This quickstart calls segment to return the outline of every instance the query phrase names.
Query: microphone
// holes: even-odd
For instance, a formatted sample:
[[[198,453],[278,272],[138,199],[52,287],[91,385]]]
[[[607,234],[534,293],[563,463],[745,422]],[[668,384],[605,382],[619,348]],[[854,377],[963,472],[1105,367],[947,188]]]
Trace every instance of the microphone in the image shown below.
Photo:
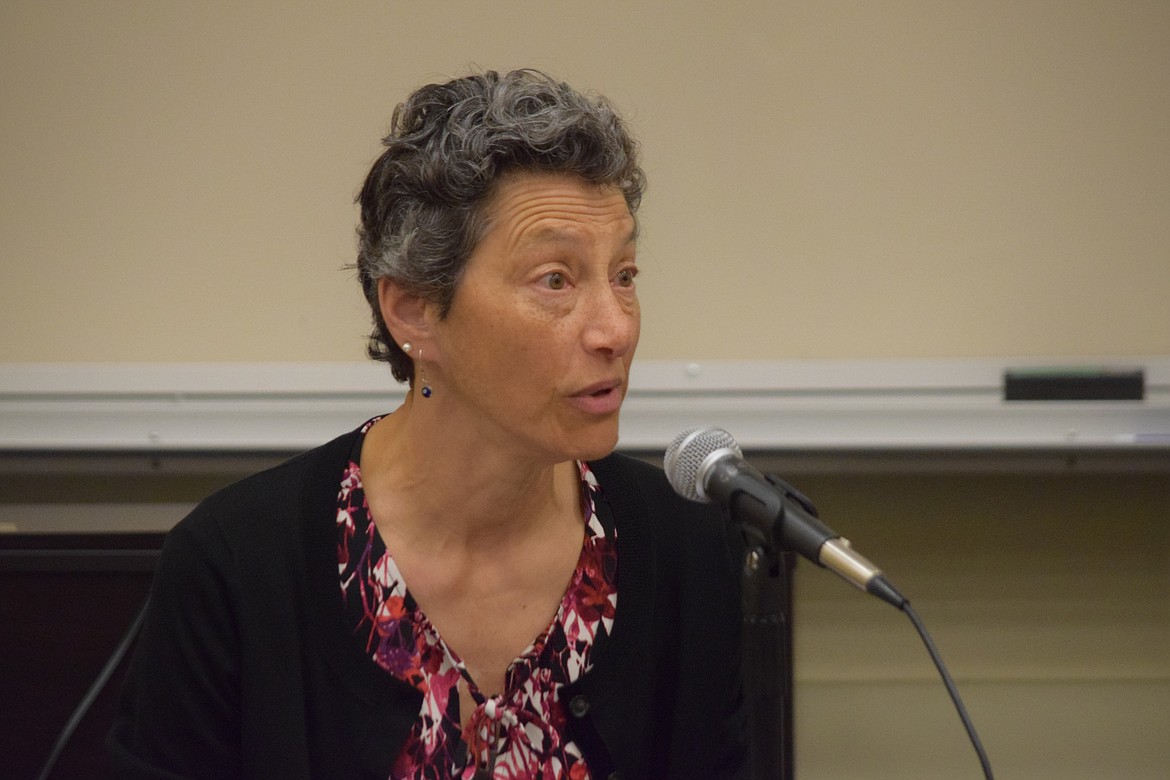
[[[902,610],[907,601],[887,580],[880,569],[852,549],[850,542],[826,526],[781,483],[762,474],[746,462],[736,441],[727,431],[716,427],[697,427],[681,432],[666,449],[663,468],[672,487],[682,497],[701,503],[716,502],[727,508],[731,516],[758,545],[768,549],[781,549],[794,551],[820,566],[834,572],[853,585]]]

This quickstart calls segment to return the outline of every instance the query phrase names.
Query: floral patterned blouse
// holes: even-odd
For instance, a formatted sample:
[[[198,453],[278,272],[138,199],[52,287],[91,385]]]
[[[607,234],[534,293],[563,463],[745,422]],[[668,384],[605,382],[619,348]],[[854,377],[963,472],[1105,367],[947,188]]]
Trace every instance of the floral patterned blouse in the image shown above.
[[[558,690],[579,678],[590,666],[591,651],[599,639],[610,634],[616,607],[616,540],[612,520],[596,479],[585,463],[579,463],[585,524],[582,549],[573,575],[551,624],[514,660],[506,671],[504,692],[491,697],[481,693],[459,657],[419,609],[368,512],[358,462],[362,439],[377,418],[364,426],[341,482],[337,504],[338,554],[341,592],[355,637],[378,665],[424,694],[420,713],[392,770],[391,778],[443,778],[509,780],[533,778],[565,778],[584,780],[590,776],[580,750],[568,737],[565,708]],[[462,683],[477,706],[462,728],[458,689]]]

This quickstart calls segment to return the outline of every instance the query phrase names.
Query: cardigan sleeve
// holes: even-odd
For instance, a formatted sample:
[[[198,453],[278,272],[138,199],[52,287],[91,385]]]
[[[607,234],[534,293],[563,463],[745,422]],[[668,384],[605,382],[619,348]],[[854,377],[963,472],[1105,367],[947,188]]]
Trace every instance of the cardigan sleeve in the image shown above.
[[[168,534],[156,572],[146,616],[107,743],[118,778],[180,778],[384,778],[419,711],[421,693],[386,674],[354,642],[342,619],[337,563],[335,509],[338,480],[356,434],[352,432],[267,471],[236,483],[207,498]]]
[[[230,552],[201,506],[167,535],[150,594],[150,604],[107,743],[117,775],[123,778],[233,778],[241,775],[239,667],[239,638],[234,613],[237,585]]]

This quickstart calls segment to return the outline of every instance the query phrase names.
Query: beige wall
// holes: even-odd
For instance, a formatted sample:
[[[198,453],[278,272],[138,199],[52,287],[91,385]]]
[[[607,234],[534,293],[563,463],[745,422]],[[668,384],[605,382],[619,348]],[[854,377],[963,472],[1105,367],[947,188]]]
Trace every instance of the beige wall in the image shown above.
[[[644,210],[644,358],[916,357],[1170,353],[1170,101],[1170,6],[1161,1],[779,2],[450,2],[8,2],[0,13],[0,360],[360,360],[366,316],[345,264],[352,258],[355,192],[395,103],[417,84],[477,65],[499,68],[533,64],[610,95],[625,109],[643,140],[651,188]]]
[[[366,315],[350,274],[354,195],[393,107],[412,87],[468,68],[534,65],[610,95],[625,109],[643,140],[651,187],[644,210],[642,357],[682,359],[1170,354],[1170,4],[1162,2],[906,2],[510,2],[352,2],[48,3],[8,0],[0,10],[0,361],[317,361],[361,359]],[[1165,473],[1088,475],[812,475],[797,482],[914,599],[953,667],[1001,778],[1164,777],[1169,770],[1170,481]],[[978,776],[974,757],[909,625],[889,608],[855,594],[830,576],[802,566],[798,584],[798,753],[802,778],[925,778]],[[117,506],[107,478],[96,492],[53,479],[54,499],[89,517],[85,502]],[[30,502],[29,482],[18,474],[1,482],[4,503]],[[165,486],[149,500],[182,505],[198,496]]]

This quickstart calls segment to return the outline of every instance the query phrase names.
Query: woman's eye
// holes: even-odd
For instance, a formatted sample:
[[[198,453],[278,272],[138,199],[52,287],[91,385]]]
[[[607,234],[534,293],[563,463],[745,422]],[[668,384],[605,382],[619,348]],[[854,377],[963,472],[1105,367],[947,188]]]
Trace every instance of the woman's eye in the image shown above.
[[[624,269],[616,275],[615,280],[618,286],[623,287],[633,287],[637,273],[636,269],[629,268],[631,269]]]
[[[559,272],[552,272],[545,277],[546,283],[549,288],[555,290],[560,290],[564,288],[566,284],[566,280],[563,274]]]

